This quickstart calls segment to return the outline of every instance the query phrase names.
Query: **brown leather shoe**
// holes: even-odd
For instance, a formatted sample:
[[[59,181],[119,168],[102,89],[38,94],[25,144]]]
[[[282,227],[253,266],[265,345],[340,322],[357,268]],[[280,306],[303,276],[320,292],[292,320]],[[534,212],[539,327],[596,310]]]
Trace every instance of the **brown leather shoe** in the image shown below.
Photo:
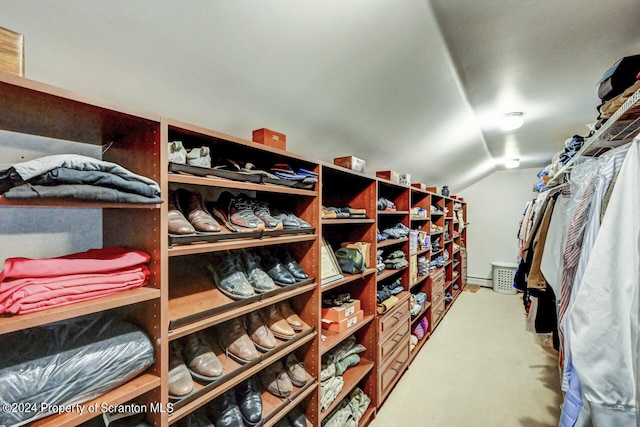
[[[242,317],[238,317],[219,326],[218,331],[218,335],[221,345],[225,350],[229,356],[240,363],[247,363],[260,357],[260,355],[253,342],[248,336],[243,324]]]
[[[264,388],[271,393],[276,396],[284,398],[288,397],[292,391],[292,383],[285,371],[281,361],[277,361],[258,373],[258,376]]]
[[[196,230],[203,232],[217,232],[221,231],[221,226],[208,212],[205,207],[204,201],[202,196],[200,193],[190,192],[186,198],[186,206],[185,213],[189,221]]]
[[[189,371],[183,359],[182,350],[182,345],[177,341],[172,341],[170,345],[168,387],[169,385],[169,397],[173,399],[180,399],[190,393],[194,390],[194,383]]]
[[[286,358],[284,363],[286,371],[293,385],[300,387],[304,386],[307,381],[308,375],[304,367],[303,363],[299,361],[294,353],[290,353]]]
[[[195,233],[195,229],[187,220],[181,211],[177,193],[175,191],[169,190],[168,221],[168,232],[171,234],[182,235]]]
[[[287,301],[286,300],[278,303],[276,305],[278,309],[284,318],[294,331],[302,331],[304,325],[302,321],[299,316],[295,313]]]
[[[197,332],[186,337],[185,342],[184,357],[192,376],[199,380],[206,381],[213,381],[222,375],[223,371],[223,366],[217,357],[213,352],[202,332]]]
[[[271,332],[277,337],[286,340],[293,338],[295,336],[295,332],[286,320],[283,318],[281,313],[274,304],[263,309],[262,316]]]
[[[276,340],[272,332],[267,327],[261,317],[259,312],[256,311],[248,313],[246,316],[247,324],[247,332],[251,339],[259,350],[266,352],[275,348],[277,344]]]

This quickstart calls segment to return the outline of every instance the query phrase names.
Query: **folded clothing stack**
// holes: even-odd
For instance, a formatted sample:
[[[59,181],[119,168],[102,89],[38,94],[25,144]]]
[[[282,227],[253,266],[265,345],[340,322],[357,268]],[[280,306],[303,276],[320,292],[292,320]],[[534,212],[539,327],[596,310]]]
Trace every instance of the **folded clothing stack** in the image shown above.
[[[145,332],[132,324],[109,315],[90,315],[40,326],[0,336],[0,348],[4,349],[0,363],[0,404],[4,407],[29,402],[29,407],[38,408],[37,412],[20,412],[0,411],[0,425],[18,425],[47,416],[46,407],[82,403],[100,396],[131,380],[149,367],[154,361],[153,345]]]
[[[357,427],[360,420],[368,408],[371,400],[359,387],[355,387],[349,394],[327,418],[322,424],[323,427]]]
[[[0,171],[0,192],[7,199],[60,198],[90,201],[147,204],[162,203],[159,185],[151,179],[133,173],[119,165],[85,156],[73,154],[47,156],[25,162],[13,164],[10,168]]]
[[[397,209],[396,205],[392,202],[384,197],[380,197],[377,202],[377,209],[383,211],[396,211]]]
[[[387,228],[382,231],[382,234],[386,236],[387,238],[398,239],[407,237],[409,235],[410,229],[401,223],[397,223],[397,224],[391,227]]]
[[[322,207],[322,219],[367,219],[366,209],[362,208],[353,208],[348,206],[339,208],[335,207]]]
[[[322,410],[326,410],[336,398],[344,385],[344,381],[342,374],[350,367],[357,365],[360,361],[359,353],[363,352],[367,349],[361,344],[357,344],[355,336],[351,335],[322,357],[321,384],[321,406]]]
[[[424,276],[428,274],[429,272],[429,262],[425,256],[422,256],[417,258],[417,274],[420,276]]]
[[[10,258],[5,261],[4,268],[0,276],[0,313],[24,314],[92,299],[143,286],[148,282],[150,272],[146,264],[150,261],[150,255],[141,251],[135,251],[120,247],[97,249],[56,258],[37,259],[19,258]]]
[[[405,253],[399,250],[396,250],[389,254],[384,261],[385,267],[389,269],[401,269],[407,267],[409,264],[406,258]]]

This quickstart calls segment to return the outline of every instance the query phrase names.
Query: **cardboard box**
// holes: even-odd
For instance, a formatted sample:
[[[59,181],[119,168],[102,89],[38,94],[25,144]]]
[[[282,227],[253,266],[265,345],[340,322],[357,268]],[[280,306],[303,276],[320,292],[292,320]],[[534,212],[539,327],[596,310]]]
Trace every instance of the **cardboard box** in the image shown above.
[[[354,156],[347,156],[345,157],[340,157],[334,158],[334,164],[349,169],[359,172],[364,173],[366,166],[366,161],[363,160]]]
[[[11,73],[23,77],[24,75],[24,36],[20,34],[4,28],[0,26],[0,71]]]
[[[361,305],[360,300],[353,300],[353,302],[336,307],[322,308],[322,315],[321,317],[323,321],[332,322],[338,322],[343,320],[355,314],[360,311]]]
[[[411,175],[407,173],[403,173],[405,174],[400,174],[399,179],[400,184],[411,185]]]
[[[341,244],[341,248],[351,248],[359,250],[363,255],[365,263],[365,267],[368,268],[370,264],[371,243],[367,242],[345,242]]]
[[[426,184],[422,183],[411,183],[411,186],[415,188],[417,188],[424,191],[424,190],[428,189],[427,188]]]
[[[391,182],[400,183],[400,174],[396,172],[388,170],[389,171],[377,171],[376,174],[377,177],[391,181]]]
[[[426,191],[439,195],[439,191],[440,191],[439,187],[426,187]]]
[[[286,135],[266,128],[262,128],[253,131],[253,141],[272,147],[281,149],[286,151]]]
[[[364,314],[363,310],[358,310],[356,313],[338,322],[334,322],[322,320],[322,328],[336,333],[343,333],[349,329],[352,328],[363,320]]]

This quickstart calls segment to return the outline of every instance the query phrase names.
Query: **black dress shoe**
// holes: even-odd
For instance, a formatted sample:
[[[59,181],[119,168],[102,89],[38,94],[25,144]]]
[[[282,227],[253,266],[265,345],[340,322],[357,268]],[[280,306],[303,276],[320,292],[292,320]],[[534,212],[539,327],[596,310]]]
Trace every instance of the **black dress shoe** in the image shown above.
[[[294,258],[288,251],[284,250],[279,251],[281,261],[286,268],[294,277],[296,281],[301,281],[306,280],[309,278],[308,274],[304,271]]]
[[[292,274],[287,269],[274,255],[265,249],[261,249],[259,253],[260,255],[261,263],[265,270],[275,283],[281,286],[286,286],[295,284],[296,280]]]
[[[232,299],[246,299],[256,295],[255,291],[248,280],[240,264],[239,254],[232,251],[222,252],[210,254],[211,260],[207,267],[210,272],[213,276],[215,284],[220,291]]]
[[[214,425],[205,412],[201,410],[199,410],[178,421],[178,427],[214,427]]]
[[[298,408],[300,407],[296,407],[290,411],[287,416],[292,426],[293,427],[307,427],[307,422],[305,414]]]
[[[209,417],[213,420],[215,427],[243,427],[243,420],[241,412],[235,401],[233,390],[229,390],[219,397],[214,400],[208,407],[209,413]]]
[[[262,402],[261,393],[259,392],[255,383],[255,377],[251,377],[246,381],[238,385],[235,389],[236,400],[241,412],[242,416],[247,424],[251,426],[254,426],[262,420]]]

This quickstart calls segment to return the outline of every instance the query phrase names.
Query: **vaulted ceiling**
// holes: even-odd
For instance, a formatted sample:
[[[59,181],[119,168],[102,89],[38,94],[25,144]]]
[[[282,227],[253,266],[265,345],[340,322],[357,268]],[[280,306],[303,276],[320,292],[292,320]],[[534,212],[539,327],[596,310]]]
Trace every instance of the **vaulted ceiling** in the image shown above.
[[[519,158],[525,168],[545,165],[571,134],[587,134],[586,124],[595,120],[598,101],[596,83],[603,72],[620,57],[640,53],[639,8],[634,0],[515,1],[511,0],[329,0],[325,1],[191,0],[185,1],[155,0],[0,0],[0,25],[25,35],[27,77],[121,104],[142,109],[250,139],[252,129],[267,127],[286,133],[289,150],[330,162],[335,157],[352,154],[367,160],[367,171],[390,169],[411,174],[413,180],[435,185],[448,184],[456,191],[502,167],[505,158]],[[500,115],[512,111],[524,111],[525,127],[505,134],[496,127]]]

